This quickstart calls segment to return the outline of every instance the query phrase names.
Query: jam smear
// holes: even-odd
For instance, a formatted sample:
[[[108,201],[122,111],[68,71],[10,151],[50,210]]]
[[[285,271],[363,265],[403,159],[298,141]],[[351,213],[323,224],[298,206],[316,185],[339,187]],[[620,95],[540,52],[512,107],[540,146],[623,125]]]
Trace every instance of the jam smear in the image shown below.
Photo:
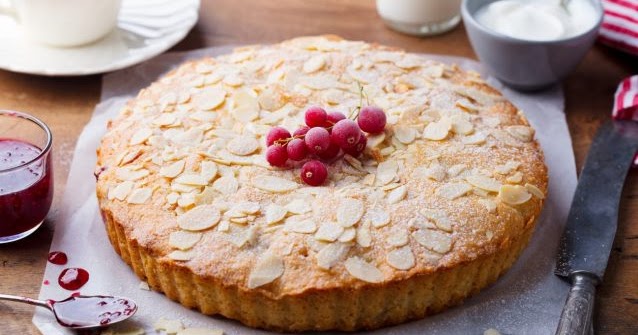
[[[0,237],[6,237],[16,235],[28,231],[42,222],[46,216],[52,202],[53,190],[51,164],[51,157],[50,153],[45,159],[39,159],[25,166],[21,166],[37,157],[41,153],[41,149],[34,145],[20,140],[0,138]],[[8,169],[18,167],[12,171]]]
[[[89,279],[89,273],[85,269],[79,268],[65,268],[60,274],[58,280],[58,284],[63,288],[70,291],[74,291],[79,289],[87,283]]]
[[[70,327],[80,327],[96,325],[105,326],[126,319],[137,311],[136,303],[124,298],[104,296],[85,296],[79,295],[73,296],[61,301],[48,301],[52,308],[58,321],[65,326]]]
[[[63,252],[58,251],[54,251],[49,253],[48,257],[48,261],[53,264],[59,265],[63,265],[67,264],[68,260],[68,259],[67,255]]]

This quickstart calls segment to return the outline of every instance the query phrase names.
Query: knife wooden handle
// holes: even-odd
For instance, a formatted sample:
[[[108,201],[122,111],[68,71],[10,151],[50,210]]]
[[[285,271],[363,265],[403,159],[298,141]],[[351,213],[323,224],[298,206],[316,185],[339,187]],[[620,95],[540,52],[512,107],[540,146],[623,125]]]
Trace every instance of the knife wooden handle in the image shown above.
[[[572,280],[572,286],[562,312],[557,330],[555,335],[586,335],[590,333],[590,329],[592,322],[593,311],[595,295],[595,287],[598,282],[596,277],[587,273],[575,273],[571,276]]]

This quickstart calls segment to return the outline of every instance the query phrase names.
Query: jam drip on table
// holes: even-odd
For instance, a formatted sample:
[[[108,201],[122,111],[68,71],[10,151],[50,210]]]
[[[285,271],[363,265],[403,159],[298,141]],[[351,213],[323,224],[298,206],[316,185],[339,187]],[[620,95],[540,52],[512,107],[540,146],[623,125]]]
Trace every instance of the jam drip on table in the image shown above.
[[[85,269],[79,268],[65,268],[60,274],[58,280],[58,284],[63,288],[67,290],[73,291],[77,290],[83,286],[88,282],[89,278],[89,273]]]

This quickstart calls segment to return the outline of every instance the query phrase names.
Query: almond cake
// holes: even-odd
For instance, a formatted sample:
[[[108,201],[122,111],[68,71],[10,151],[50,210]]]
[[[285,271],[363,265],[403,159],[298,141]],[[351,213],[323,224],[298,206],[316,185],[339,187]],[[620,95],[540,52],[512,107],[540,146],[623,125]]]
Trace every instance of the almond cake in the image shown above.
[[[374,329],[426,316],[458,303],[498,279],[511,265],[529,242],[547,190],[547,172],[541,150],[523,113],[476,74],[391,47],[344,40],[336,36],[298,37],[279,44],[237,48],[232,54],[184,63],[139,93],[110,124],[98,151],[97,195],[108,235],[116,251],[151,288],[184,305],[210,315],[219,314],[253,327],[283,331]],[[388,116],[384,132],[368,136],[367,148],[361,157],[345,155],[327,164],[330,176],[321,187],[306,186],[299,177],[300,164],[292,162],[285,168],[272,168],[264,158],[266,132],[278,124],[293,130],[303,123],[303,111],[314,104],[347,114],[362,103],[381,107]]]

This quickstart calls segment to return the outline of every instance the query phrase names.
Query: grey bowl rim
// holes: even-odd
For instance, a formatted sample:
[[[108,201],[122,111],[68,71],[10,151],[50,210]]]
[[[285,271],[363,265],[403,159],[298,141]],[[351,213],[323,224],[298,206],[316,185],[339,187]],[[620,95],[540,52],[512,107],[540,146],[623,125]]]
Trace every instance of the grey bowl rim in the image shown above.
[[[464,24],[471,24],[474,28],[479,30],[483,33],[489,35],[502,41],[513,43],[535,45],[554,45],[577,40],[599,29],[602,24],[604,13],[604,9],[601,2],[597,0],[587,0],[593,4],[598,13],[598,18],[596,24],[589,29],[577,35],[569,37],[553,40],[540,41],[532,40],[527,40],[508,36],[483,26],[474,17],[475,13],[471,15],[466,5],[472,0],[463,0],[461,4],[461,14]],[[491,3],[501,0],[488,0]]]

